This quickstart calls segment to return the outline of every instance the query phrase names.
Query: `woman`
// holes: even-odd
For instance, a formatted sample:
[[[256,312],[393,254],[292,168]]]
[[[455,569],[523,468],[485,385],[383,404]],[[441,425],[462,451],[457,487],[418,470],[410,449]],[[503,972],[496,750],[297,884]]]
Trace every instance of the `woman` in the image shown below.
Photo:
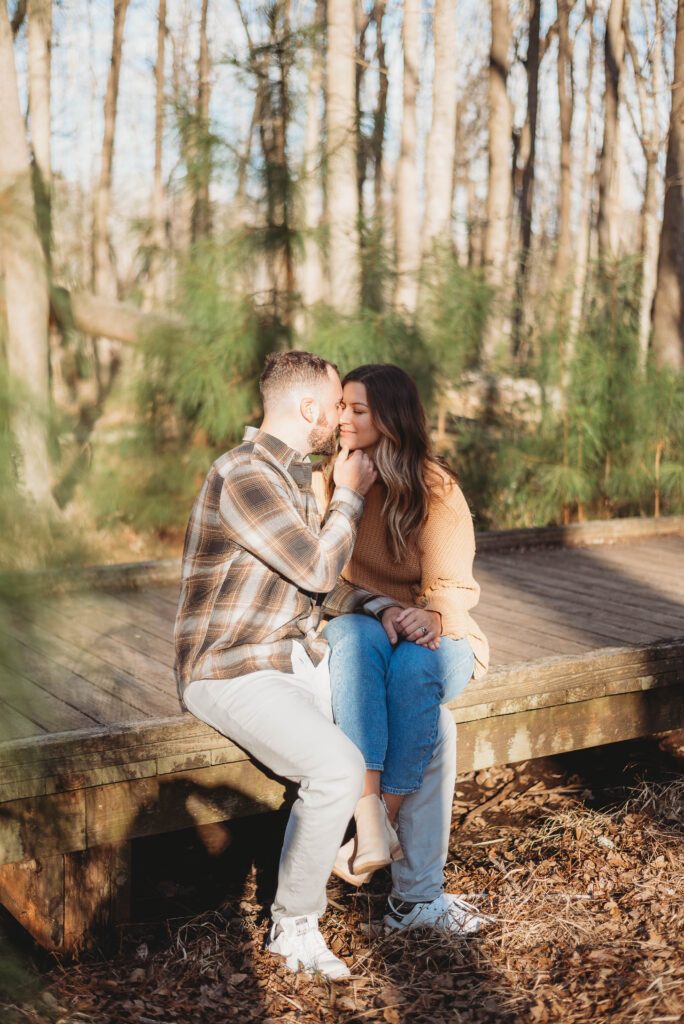
[[[383,612],[380,621],[367,614],[342,615],[330,621],[324,631],[330,645],[330,673],[334,720],[363,752],[367,767],[365,792],[356,809],[356,836],[341,849],[334,872],[356,885],[366,881],[373,870],[402,855],[392,823],[400,820],[403,796],[419,790],[436,738],[440,703],[455,699],[471,678],[485,673],[489,654],[486,639],[469,614],[480,594],[471,572],[475,548],[471,514],[453,474],[440,459],[431,454],[425,414],[414,381],[400,368],[387,364],[369,364],[352,371],[343,379],[343,410],[340,417],[340,445],[365,451],[375,462],[379,478],[366,498],[353,555],[343,575],[349,583],[397,602]],[[333,487],[331,477],[326,484],[328,500]],[[325,469],[316,484],[320,496]]]

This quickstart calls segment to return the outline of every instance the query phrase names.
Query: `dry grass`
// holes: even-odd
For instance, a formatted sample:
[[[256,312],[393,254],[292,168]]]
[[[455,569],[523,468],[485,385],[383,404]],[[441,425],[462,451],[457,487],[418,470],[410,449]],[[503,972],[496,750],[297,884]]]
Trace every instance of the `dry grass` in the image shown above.
[[[337,985],[290,974],[261,949],[267,924],[256,898],[256,878],[249,875],[242,897],[214,911],[147,932],[128,932],[117,957],[60,965],[49,976],[51,1002],[5,1010],[2,1021],[62,1024],[217,1024],[224,1021],[295,1022],[309,1024],[360,1024],[377,1021],[393,1024],[543,1024],[561,1021],[565,1024],[662,1024],[684,1020],[684,779],[664,776],[635,786],[631,780],[611,806],[611,792],[587,789],[586,782],[557,762],[486,771],[459,781],[447,886],[496,915],[496,924],[473,940],[447,940],[435,934],[375,936],[370,923],[381,914],[387,878],[375,877],[368,891],[352,892],[342,883],[330,883],[330,907],[322,927],[333,949],[351,965],[353,981]]]

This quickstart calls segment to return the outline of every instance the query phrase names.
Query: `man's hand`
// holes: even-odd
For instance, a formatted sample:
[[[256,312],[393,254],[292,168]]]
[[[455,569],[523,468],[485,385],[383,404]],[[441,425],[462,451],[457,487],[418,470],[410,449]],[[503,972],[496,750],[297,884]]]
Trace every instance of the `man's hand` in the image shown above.
[[[394,647],[398,640],[398,632],[394,624],[399,615],[405,610],[397,606],[392,606],[387,608],[382,612],[381,621],[390,642]]]
[[[410,641],[433,650],[438,649],[440,645],[441,623],[441,616],[436,612],[420,608],[410,607],[402,610],[393,620],[393,628]]]
[[[377,477],[377,470],[369,457],[359,450],[350,453],[349,448],[343,446],[335,462],[333,477],[336,486],[348,486],[363,496],[367,494]]]

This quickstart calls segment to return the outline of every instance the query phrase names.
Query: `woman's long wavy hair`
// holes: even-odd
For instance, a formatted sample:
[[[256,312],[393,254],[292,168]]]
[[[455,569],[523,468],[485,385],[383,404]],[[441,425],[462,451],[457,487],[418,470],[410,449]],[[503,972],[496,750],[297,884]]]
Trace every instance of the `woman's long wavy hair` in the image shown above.
[[[388,547],[396,564],[406,559],[410,547],[419,545],[419,534],[428,514],[432,490],[442,476],[436,471],[438,466],[455,480],[454,474],[445,462],[431,453],[426,415],[414,381],[404,370],[392,364],[367,364],[350,371],[341,383],[359,382],[365,385],[371,418],[381,436],[374,454],[374,460],[379,477],[387,491],[383,509]],[[328,481],[329,491],[332,486],[332,471]]]

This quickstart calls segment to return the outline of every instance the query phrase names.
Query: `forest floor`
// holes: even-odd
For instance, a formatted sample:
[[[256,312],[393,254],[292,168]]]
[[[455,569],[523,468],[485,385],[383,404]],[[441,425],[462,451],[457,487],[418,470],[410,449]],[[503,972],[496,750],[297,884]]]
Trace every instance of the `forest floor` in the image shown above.
[[[195,831],[137,841],[134,851],[134,913],[137,924],[121,929],[114,952],[89,954],[78,961],[34,960],[41,987],[29,1000],[0,1003],[1,1024],[218,1024],[226,1021],[311,1024],[534,1024],[602,1024],[664,1024],[684,1019],[684,732],[659,739],[628,743],[483,771],[460,778],[457,782],[447,886],[496,916],[496,922],[473,939],[446,939],[434,934],[377,936],[370,923],[381,914],[388,877],[381,871],[358,893],[336,880],[329,885],[330,906],[321,927],[333,949],[350,964],[353,980],[333,985],[288,971],[262,950],[277,853],[274,837],[284,816],[267,815]]]

